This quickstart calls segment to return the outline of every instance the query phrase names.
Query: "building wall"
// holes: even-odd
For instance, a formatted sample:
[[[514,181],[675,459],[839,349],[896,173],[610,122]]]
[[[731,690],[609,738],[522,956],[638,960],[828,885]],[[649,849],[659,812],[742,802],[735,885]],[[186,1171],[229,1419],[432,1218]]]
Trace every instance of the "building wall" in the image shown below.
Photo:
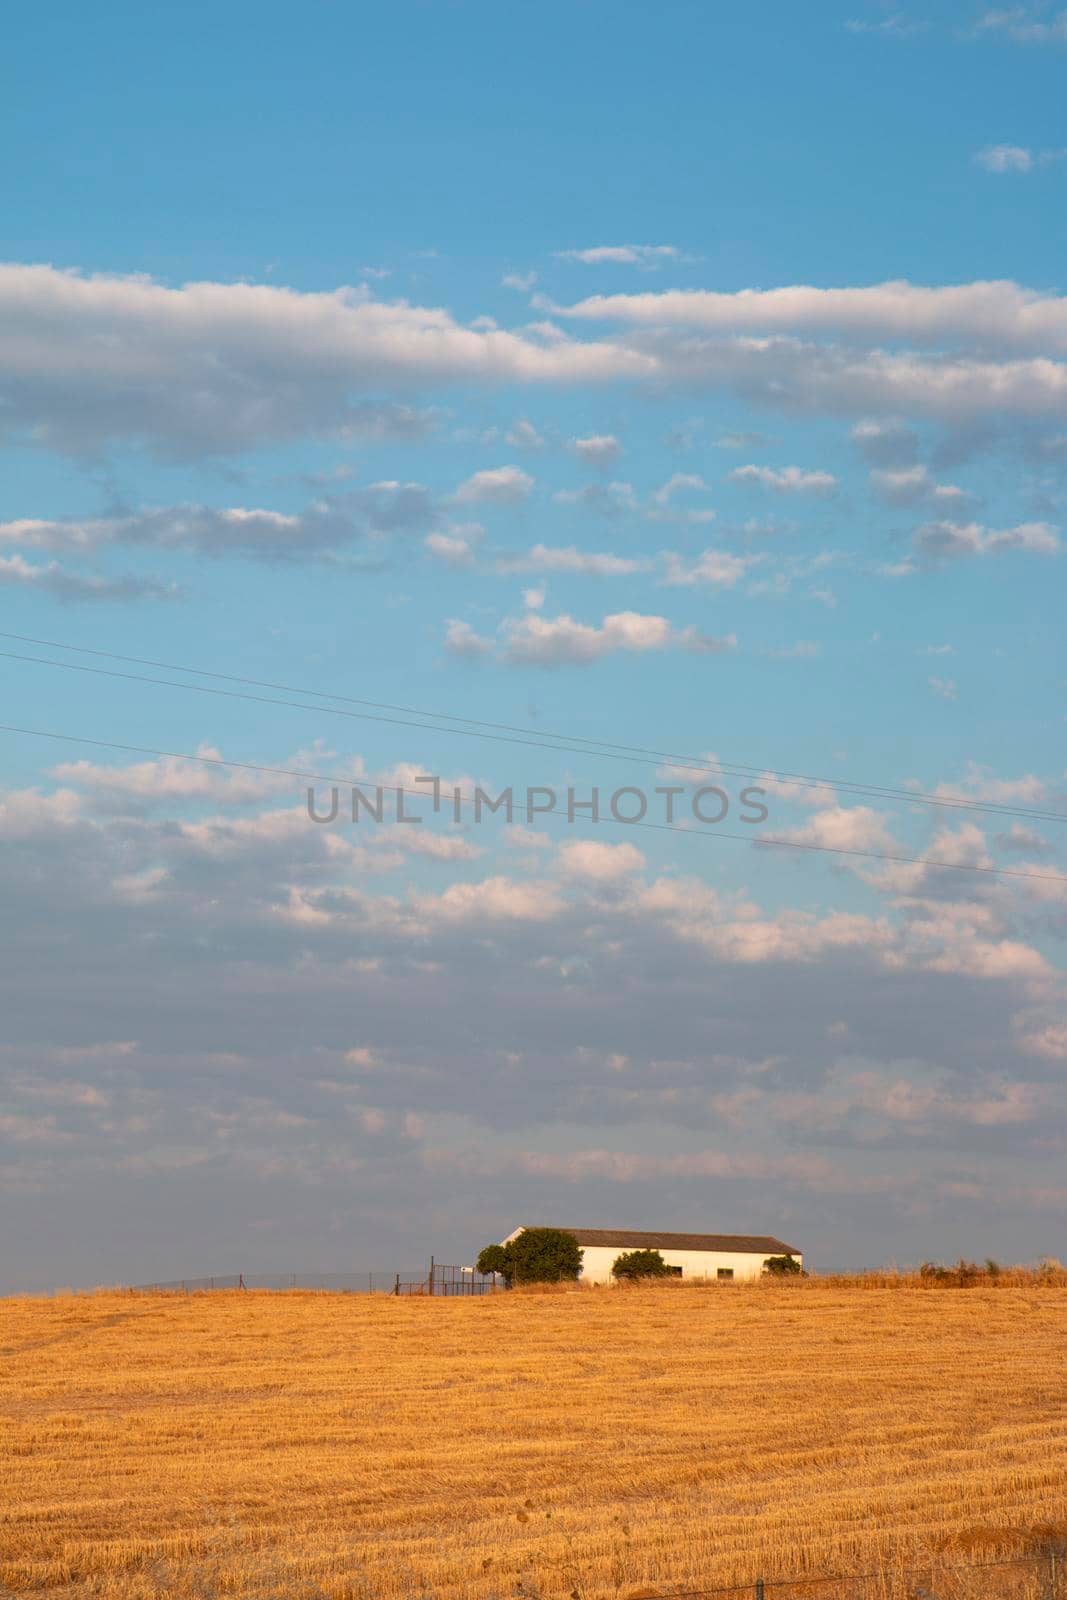
[[[683,1279],[716,1280],[718,1269],[731,1269],[736,1280],[759,1278],[764,1262],[767,1258],[765,1254],[737,1254],[697,1251],[680,1251],[663,1248],[660,1253],[668,1266],[681,1266]],[[619,1255],[626,1252],[617,1247],[583,1246],[581,1281],[593,1283],[613,1283],[612,1266]]]

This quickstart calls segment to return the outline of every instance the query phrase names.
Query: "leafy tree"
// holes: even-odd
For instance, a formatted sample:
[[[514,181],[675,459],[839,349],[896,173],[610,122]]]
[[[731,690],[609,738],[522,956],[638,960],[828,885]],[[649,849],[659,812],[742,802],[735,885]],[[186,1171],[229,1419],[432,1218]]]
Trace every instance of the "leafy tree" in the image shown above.
[[[499,1244],[491,1244],[483,1249],[477,1258],[476,1267],[477,1271],[483,1275],[498,1274],[509,1280],[509,1262],[506,1248]]]
[[[583,1253],[573,1235],[558,1229],[537,1228],[525,1230],[507,1245],[490,1245],[478,1256],[478,1270],[499,1272],[509,1283],[557,1282],[578,1278]]]
[[[789,1253],[767,1258],[764,1263],[763,1270],[767,1273],[778,1276],[803,1275],[803,1269],[800,1262]]]
[[[671,1269],[665,1262],[659,1249],[638,1249],[618,1255],[612,1267],[612,1275],[617,1279],[626,1279],[631,1280],[672,1276]]]

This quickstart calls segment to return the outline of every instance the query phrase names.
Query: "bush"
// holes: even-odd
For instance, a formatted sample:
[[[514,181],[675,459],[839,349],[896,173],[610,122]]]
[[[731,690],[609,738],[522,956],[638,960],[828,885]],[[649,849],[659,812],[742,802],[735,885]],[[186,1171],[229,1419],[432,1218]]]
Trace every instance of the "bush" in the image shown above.
[[[558,1229],[536,1228],[525,1230],[507,1245],[489,1245],[478,1255],[477,1266],[479,1271],[500,1273],[508,1283],[555,1283],[578,1277],[583,1253],[573,1235]]]
[[[665,1262],[659,1250],[653,1249],[637,1249],[620,1255],[612,1265],[612,1275],[617,1279],[634,1280],[644,1278],[658,1278],[672,1275],[671,1269]]]
[[[789,1254],[785,1254],[768,1258],[764,1261],[763,1272],[777,1276],[798,1275],[804,1275],[801,1263],[796,1258]]]

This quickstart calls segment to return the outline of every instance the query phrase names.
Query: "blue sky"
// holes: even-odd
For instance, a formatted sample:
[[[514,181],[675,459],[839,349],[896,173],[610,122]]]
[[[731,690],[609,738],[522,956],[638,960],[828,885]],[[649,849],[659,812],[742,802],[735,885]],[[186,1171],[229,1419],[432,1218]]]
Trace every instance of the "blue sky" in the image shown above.
[[[463,1258],[523,1220],[784,1233],[828,1266],[953,1254],[1062,1254],[1064,815],[1062,568],[1067,420],[1067,302],[1062,295],[1067,14],[1050,7],[659,8],[596,4],[518,11],[468,3],[344,7],[22,8],[9,27],[0,296],[0,628],[50,645],[1,638],[8,724],[68,735],[3,734],[0,857],[11,946],[0,1084],[0,1180],[27,1208],[7,1287],[212,1272],[379,1267],[429,1251]],[[606,824],[313,826],[299,780],[152,755],[153,750],[393,784],[433,771],[472,787],[683,785],[719,761],[769,776],[763,834],[812,851]],[[544,748],[463,734],[455,718],[512,726],[515,739],[609,741],[680,758]],[[295,707],[241,697],[266,690],[107,658],[78,648],[310,689]],[[328,714],[323,694],[440,712],[420,728]],[[733,832],[744,777],[727,774]]]

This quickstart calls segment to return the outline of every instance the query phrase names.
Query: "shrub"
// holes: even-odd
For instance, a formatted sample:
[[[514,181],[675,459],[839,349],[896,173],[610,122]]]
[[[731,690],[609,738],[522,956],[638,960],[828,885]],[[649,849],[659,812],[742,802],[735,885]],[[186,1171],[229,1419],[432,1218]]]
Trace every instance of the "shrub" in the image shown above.
[[[768,1258],[764,1262],[763,1271],[776,1276],[799,1275],[804,1275],[800,1261],[790,1254],[785,1254]]]
[[[659,1250],[655,1249],[637,1249],[620,1255],[612,1265],[612,1275],[617,1279],[626,1279],[630,1280],[671,1276],[671,1269],[665,1262]]]
[[[525,1229],[507,1245],[489,1245],[478,1255],[477,1266],[479,1271],[500,1273],[508,1283],[554,1283],[577,1278],[583,1254],[573,1235],[554,1228]]]

